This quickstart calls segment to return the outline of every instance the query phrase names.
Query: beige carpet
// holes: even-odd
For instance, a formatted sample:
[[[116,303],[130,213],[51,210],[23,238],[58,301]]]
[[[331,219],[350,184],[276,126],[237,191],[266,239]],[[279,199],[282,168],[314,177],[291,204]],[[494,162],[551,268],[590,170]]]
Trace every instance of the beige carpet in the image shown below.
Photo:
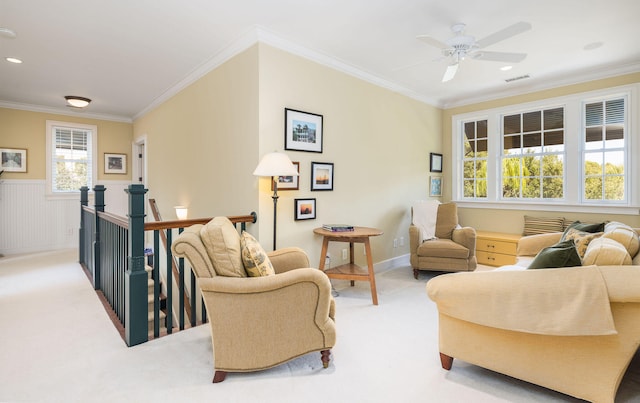
[[[202,326],[131,348],[126,347],[112,325],[79,265],[76,251],[67,250],[34,255],[0,258],[0,402],[197,402],[201,401],[236,402],[577,402],[576,399],[455,360],[451,372],[442,370],[438,360],[436,308],[425,294],[425,284],[434,274],[422,273],[418,281],[414,279],[409,267],[400,267],[377,274],[380,306],[372,306],[367,283],[356,283],[356,287],[349,287],[347,282],[333,281],[341,296],[336,297],[338,339],[329,369],[322,369],[319,353],[307,355],[271,370],[246,374],[229,374],[225,383],[212,384],[212,356],[209,329]],[[640,402],[640,360],[635,360],[622,382],[616,402]]]

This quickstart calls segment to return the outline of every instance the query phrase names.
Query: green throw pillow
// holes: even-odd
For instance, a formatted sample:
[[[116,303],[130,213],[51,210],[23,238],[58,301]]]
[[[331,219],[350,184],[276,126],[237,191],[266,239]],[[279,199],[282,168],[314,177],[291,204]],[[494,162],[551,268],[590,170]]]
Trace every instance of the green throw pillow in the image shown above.
[[[575,246],[573,240],[568,240],[542,249],[536,256],[527,269],[533,269],[554,268],[580,266],[583,264],[582,263]]]
[[[605,222],[599,223],[582,223],[579,221],[575,221],[569,225],[564,231],[562,236],[561,241],[565,241],[567,233],[570,229],[574,229],[579,231],[593,233],[604,232]]]

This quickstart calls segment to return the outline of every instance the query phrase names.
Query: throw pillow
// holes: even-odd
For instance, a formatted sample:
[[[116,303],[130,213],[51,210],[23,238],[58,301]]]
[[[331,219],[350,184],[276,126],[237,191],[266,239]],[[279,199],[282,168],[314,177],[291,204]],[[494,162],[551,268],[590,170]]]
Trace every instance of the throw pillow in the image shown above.
[[[633,228],[625,224],[618,222],[610,222],[605,225],[605,232],[603,236],[604,237],[612,239],[623,245],[632,258],[637,255],[640,248],[640,240],[637,234]]]
[[[563,234],[562,241],[565,241],[565,236],[570,229],[575,229],[580,231],[592,233],[603,232],[604,230],[605,224],[604,222],[600,223],[583,223],[579,221],[574,221],[565,229]]]
[[[629,254],[623,245],[612,239],[606,238],[604,236],[592,241],[587,248],[583,260],[583,265],[631,265],[632,260]]]
[[[451,239],[453,230],[455,229],[458,224],[457,205],[452,202],[448,203],[438,205],[435,233],[436,238]]]
[[[528,269],[558,268],[563,267],[568,267],[581,266],[582,264],[580,257],[577,252],[573,240],[561,242],[545,248],[540,251],[528,267]]]
[[[603,235],[603,232],[592,233],[578,230],[570,227],[564,235],[562,241],[572,240],[575,244],[578,254],[582,259],[590,242],[595,239]]]
[[[240,236],[234,226],[228,218],[224,217],[215,217],[210,222],[203,226],[200,232],[200,236],[215,270],[217,275],[229,277],[247,277],[243,264],[240,249]]]
[[[242,258],[247,274],[251,277],[257,277],[275,275],[275,272],[271,262],[267,254],[257,240],[250,234],[243,230],[240,240],[242,254]]]
[[[563,232],[564,217],[535,217],[524,215],[524,229],[523,234],[524,236],[540,234],[544,233],[557,232]]]

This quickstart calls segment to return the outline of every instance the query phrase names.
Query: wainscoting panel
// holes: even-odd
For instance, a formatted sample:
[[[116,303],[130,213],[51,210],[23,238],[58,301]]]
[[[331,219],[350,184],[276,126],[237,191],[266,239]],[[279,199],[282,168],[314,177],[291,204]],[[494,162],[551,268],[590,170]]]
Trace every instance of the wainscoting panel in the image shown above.
[[[0,185],[0,254],[8,255],[67,248],[76,248],[78,244],[78,235],[80,216],[80,206],[79,195],[71,199],[48,199],[45,195],[46,180],[1,180]],[[107,194],[105,198],[106,210],[121,215],[126,215],[127,203],[127,196],[124,190],[129,184],[122,182],[101,182],[107,189]],[[88,202],[92,205],[93,199]],[[114,192],[113,196],[108,194]]]

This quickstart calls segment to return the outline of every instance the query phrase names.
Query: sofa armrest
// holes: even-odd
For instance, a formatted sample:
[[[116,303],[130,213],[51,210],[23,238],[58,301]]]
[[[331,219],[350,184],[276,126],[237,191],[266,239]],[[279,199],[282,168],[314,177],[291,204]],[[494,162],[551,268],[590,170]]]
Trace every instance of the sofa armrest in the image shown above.
[[[452,235],[452,239],[455,243],[465,246],[469,251],[469,256],[471,257],[475,255],[476,243],[476,232],[474,228],[470,227],[464,227],[462,228],[458,228],[453,230]]]
[[[562,236],[563,232],[555,232],[551,233],[547,233],[525,236],[518,241],[516,254],[519,256],[533,256],[537,255],[539,251],[546,247],[551,246],[559,242]]]
[[[283,273],[294,269],[309,268],[310,264],[308,257],[305,251],[297,247],[286,247],[288,248],[283,248],[267,253],[276,273]]]

